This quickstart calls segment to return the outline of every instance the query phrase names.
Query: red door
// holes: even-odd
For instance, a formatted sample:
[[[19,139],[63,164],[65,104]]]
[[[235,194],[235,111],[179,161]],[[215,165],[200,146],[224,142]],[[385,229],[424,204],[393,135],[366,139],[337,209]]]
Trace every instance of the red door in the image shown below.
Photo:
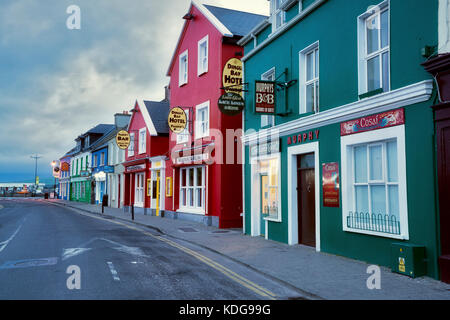
[[[301,155],[297,157],[298,170],[297,171],[297,185],[298,207],[298,221],[299,243],[309,246],[314,247],[316,246],[315,219],[315,164],[314,153]]]

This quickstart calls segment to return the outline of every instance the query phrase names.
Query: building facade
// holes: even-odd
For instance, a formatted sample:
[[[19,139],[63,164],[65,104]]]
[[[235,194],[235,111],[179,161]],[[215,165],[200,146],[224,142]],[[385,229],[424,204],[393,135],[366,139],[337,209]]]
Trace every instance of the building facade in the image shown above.
[[[90,164],[92,146],[104,135],[113,129],[114,125],[104,124],[100,124],[78,137],[77,136],[75,150],[73,156],[72,154],[70,169],[70,177],[71,187],[70,200],[73,201],[88,203],[95,203],[95,183],[92,179],[92,174]]]
[[[438,0],[430,1],[425,5],[420,0],[403,1],[288,0],[271,2],[271,15],[238,43],[245,46],[245,82],[249,82],[249,91],[246,95],[244,150],[244,232],[248,234],[294,245],[299,244],[310,246],[317,250],[386,266],[393,266],[393,245],[418,246],[426,251],[426,275],[439,278],[438,260],[440,247],[437,235],[439,227],[438,217],[433,116],[432,104],[435,93],[432,77],[420,66],[427,58],[423,48],[437,44]]]
[[[59,174],[59,193],[58,198],[64,200],[70,200],[70,193],[71,195],[70,188],[70,173],[71,155],[74,150],[71,150],[59,160],[60,164],[59,169],[60,169]]]
[[[168,183],[165,214],[171,217],[196,221],[222,228],[242,227],[242,169],[239,156],[232,156],[233,160],[225,164],[227,155],[225,150],[226,128],[233,132],[242,128],[242,118],[240,114],[232,116],[223,114],[219,111],[218,100],[224,92],[225,85],[230,86],[242,84],[242,68],[239,60],[243,53],[243,48],[236,43],[240,38],[266,17],[192,2],[187,14],[184,16],[185,22],[173,55],[167,74],[170,78],[170,108],[178,107],[184,110],[188,124],[182,133],[170,133],[170,157],[166,165],[166,178]],[[227,64],[232,69],[228,75],[222,74]],[[237,151],[232,139],[230,153]],[[236,82],[230,81],[240,77]]]
[[[165,158],[168,152],[168,128],[167,119],[169,108],[169,104],[166,99],[160,102],[146,101],[136,102],[132,114],[128,127],[128,131],[131,138],[131,143],[126,152],[125,162],[123,162],[125,179],[124,204],[124,210],[128,212],[132,206],[135,212],[139,213],[159,215],[165,210],[165,195],[164,190],[165,172],[164,168]]]

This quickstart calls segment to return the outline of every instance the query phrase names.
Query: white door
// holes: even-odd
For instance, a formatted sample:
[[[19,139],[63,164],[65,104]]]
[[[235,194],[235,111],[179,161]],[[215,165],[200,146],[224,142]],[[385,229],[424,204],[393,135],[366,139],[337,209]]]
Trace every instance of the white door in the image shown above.
[[[135,206],[139,207],[143,207],[144,205],[144,182],[145,178],[144,177],[144,173],[138,173],[140,174],[136,174],[135,183]]]

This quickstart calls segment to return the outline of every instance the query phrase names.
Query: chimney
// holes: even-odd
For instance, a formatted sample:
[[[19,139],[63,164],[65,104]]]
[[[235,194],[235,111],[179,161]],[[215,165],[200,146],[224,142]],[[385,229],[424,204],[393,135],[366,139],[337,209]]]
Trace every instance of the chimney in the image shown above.
[[[165,96],[164,100],[160,101],[163,102],[170,102],[170,89],[168,84],[166,87],[165,85]]]
[[[131,115],[126,111],[122,112],[124,113],[118,113],[114,115],[115,120],[115,124],[116,128],[122,128],[127,126],[129,122]]]

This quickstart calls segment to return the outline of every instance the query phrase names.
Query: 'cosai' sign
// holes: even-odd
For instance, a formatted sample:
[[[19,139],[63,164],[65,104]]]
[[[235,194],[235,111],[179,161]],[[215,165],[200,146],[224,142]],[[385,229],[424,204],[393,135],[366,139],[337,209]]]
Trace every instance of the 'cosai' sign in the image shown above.
[[[255,113],[264,114],[274,114],[275,112],[276,98],[275,91],[275,82],[271,81],[255,81]]]
[[[170,110],[168,118],[168,124],[171,131],[175,133],[180,133],[184,131],[187,125],[187,117],[185,112],[182,108],[178,107],[175,107]]]
[[[228,60],[224,68],[223,73],[223,86],[226,92],[232,92],[237,93],[243,96],[242,90],[243,90],[242,86],[243,82],[243,68],[242,61],[233,57],[232,59]]]
[[[131,142],[130,135],[127,131],[123,130],[120,130],[116,135],[116,143],[119,148],[123,150],[127,149],[129,146]]]

